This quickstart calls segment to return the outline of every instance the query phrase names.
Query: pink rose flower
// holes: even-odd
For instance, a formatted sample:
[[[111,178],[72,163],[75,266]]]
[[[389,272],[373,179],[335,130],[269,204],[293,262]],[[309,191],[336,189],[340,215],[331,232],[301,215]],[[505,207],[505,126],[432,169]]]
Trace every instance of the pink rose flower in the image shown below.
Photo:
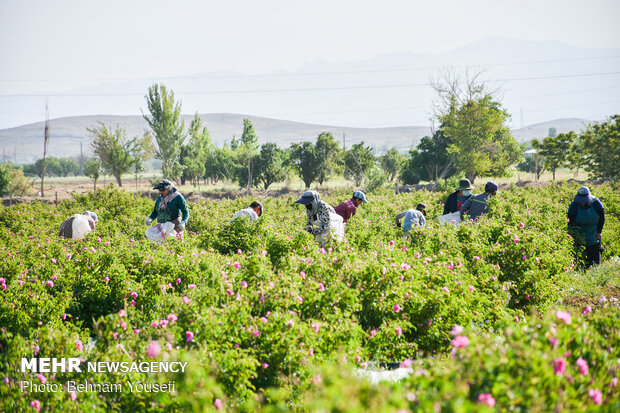
[[[393,311],[397,313],[401,311],[403,309],[397,304],[393,306]]]
[[[398,326],[397,328],[396,326],[396,333],[398,336],[402,335],[402,328]]]
[[[80,341],[82,340],[76,339],[75,343],[76,345],[77,350],[81,352],[82,350],[83,352],[83,343]]]
[[[216,400],[215,398],[214,405],[215,409],[220,410],[223,408],[223,404],[221,400],[218,397]]]
[[[478,401],[485,404],[490,407],[494,406],[496,402],[492,395],[489,393],[483,393],[478,396]]]
[[[186,334],[186,342],[188,342],[192,341],[194,337],[194,333],[191,331],[187,331]]]
[[[468,346],[469,344],[469,340],[466,336],[462,336],[458,335],[451,341],[451,345],[452,345],[456,348],[463,348]]]
[[[553,362],[554,373],[557,375],[563,375],[566,369],[566,360],[562,358],[556,358]]]
[[[570,325],[571,323],[571,314],[570,312],[560,311],[556,311],[556,318],[560,321],[564,322],[565,324]]]
[[[152,340],[154,341],[150,341],[147,347],[147,352],[146,350],[147,357],[151,358],[155,358],[159,355],[161,351],[161,347],[158,341]]]
[[[591,397],[595,404],[600,405],[602,402],[602,395],[601,391],[597,388],[595,389],[590,389],[588,392],[589,396]]]
[[[35,400],[30,402],[30,406],[36,410],[38,412],[39,412],[41,408],[41,404],[40,404],[39,400]]]
[[[588,375],[589,371],[589,369],[587,361],[580,357],[580,358],[577,359],[576,364],[581,374],[585,376],[586,375]]]
[[[583,311],[582,314],[584,315],[588,314],[592,312],[592,310],[591,306],[587,306]]]

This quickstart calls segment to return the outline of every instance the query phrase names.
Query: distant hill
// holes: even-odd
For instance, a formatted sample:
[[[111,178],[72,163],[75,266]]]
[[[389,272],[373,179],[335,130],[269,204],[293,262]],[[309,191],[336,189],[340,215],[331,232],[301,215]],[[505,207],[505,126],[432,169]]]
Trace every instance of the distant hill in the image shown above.
[[[421,126],[409,126],[382,128],[359,128],[318,125],[237,114],[221,114],[200,114],[202,121],[207,127],[216,145],[220,146],[231,140],[234,136],[240,137],[243,130],[243,119],[247,118],[253,123],[260,143],[273,142],[283,147],[288,147],[293,143],[308,140],[314,142],[319,134],[324,131],[331,132],[342,145],[344,136],[344,142],[347,147],[362,141],[374,147],[377,153],[382,153],[393,146],[404,152],[417,145],[422,137],[430,134],[430,128]],[[126,129],[129,137],[143,133],[148,127],[143,118],[138,116],[119,116],[99,115],[58,118],[50,120],[51,137],[48,148],[49,156],[61,157],[80,156],[80,143],[86,156],[92,154],[91,138],[86,129],[97,126],[100,121],[113,128],[118,125]],[[18,127],[0,130],[0,147],[2,154],[8,161],[20,164],[31,163],[42,157],[43,145],[44,121]],[[547,136],[549,128],[555,127],[558,133],[582,130],[589,121],[582,119],[559,119],[524,127],[513,131],[514,136],[521,142]],[[188,115],[183,117],[187,126],[194,117]]]

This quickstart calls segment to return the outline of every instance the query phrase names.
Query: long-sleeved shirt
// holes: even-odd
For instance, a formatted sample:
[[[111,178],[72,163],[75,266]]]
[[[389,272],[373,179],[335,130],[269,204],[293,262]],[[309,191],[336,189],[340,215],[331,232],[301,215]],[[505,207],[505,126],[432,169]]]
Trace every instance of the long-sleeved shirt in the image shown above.
[[[149,217],[152,220],[157,219],[159,223],[163,223],[176,220],[181,214],[182,220],[186,225],[189,218],[189,211],[185,199],[180,193],[176,192],[176,195],[172,197],[166,204],[161,204],[164,202],[164,198],[160,195],[156,202],[153,210]]]
[[[444,207],[443,215],[456,212],[461,210],[463,204],[471,197],[471,195],[467,197],[462,197],[462,198],[457,195],[458,191],[457,191],[450,194],[446,200]]]
[[[351,200],[344,201],[334,208],[334,211],[344,219],[342,220],[346,223],[356,212],[357,207],[353,199],[349,199]]]
[[[233,218],[230,222],[231,222],[239,217],[248,217],[251,223],[252,222],[258,219],[259,217],[257,213],[251,208],[247,208],[243,209],[236,212]]]
[[[476,195],[471,196],[462,206],[460,210],[460,217],[463,222],[465,214],[469,215],[470,219],[474,220],[480,217],[484,213],[488,212],[488,206],[489,196],[492,195],[488,192],[484,192],[484,193]]]
[[[413,226],[418,226],[422,227],[426,225],[426,220],[424,214],[420,211],[416,209],[410,209],[396,215],[396,222],[397,224],[401,221],[399,220],[404,218],[403,227],[403,232],[407,232]]]
[[[568,210],[568,225],[571,226],[573,225],[577,227],[584,237],[587,245],[595,245],[601,241],[596,238],[596,234],[601,234],[602,232],[605,221],[605,214],[604,207],[600,200],[595,198],[591,205],[584,207],[575,202],[571,203]]]
[[[330,227],[330,221],[331,219],[330,214],[335,214],[334,208],[330,205],[323,201],[317,201],[317,212],[306,209],[307,217],[307,225],[311,227],[317,222],[318,227],[313,229],[313,233],[316,234],[328,231]]]

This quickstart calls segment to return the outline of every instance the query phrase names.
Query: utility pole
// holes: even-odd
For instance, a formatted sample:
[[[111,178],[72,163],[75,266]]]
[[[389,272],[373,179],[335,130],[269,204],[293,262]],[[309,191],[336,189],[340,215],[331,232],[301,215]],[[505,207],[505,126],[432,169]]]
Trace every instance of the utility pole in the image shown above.
[[[83,143],[81,140],[80,145],[80,168],[79,175],[82,176],[83,176],[84,172],[84,167],[85,161],[84,163],[83,148]]]
[[[345,134],[343,131],[343,150],[346,150],[346,141]]]
[[[44,181],[46,165],[46,156],[49,138],[49,116],[48,105],[46,101],[46,117],[44,137],[44,149],[42,162],[41,183],[41,188],[40,192],[42,197],[44,197]]]

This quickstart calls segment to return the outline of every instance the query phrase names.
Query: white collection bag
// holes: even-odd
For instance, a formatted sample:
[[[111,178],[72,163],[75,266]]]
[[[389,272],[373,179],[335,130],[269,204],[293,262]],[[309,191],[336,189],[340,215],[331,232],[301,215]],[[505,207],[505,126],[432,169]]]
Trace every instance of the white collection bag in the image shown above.
[[[166,223],[156,225],[149,227],[146,231],[146,237],[151,241],[158,243],[163,243],[166,237],[175,237],[177,233],[174,228],[175,228],[175,224],[172,222],[164,222]]]
[[[438,218],[439,222],[443,224],[446,224],[459,225],[461,221],[460,217],[460,213],[458,210],[457,212],[446,214],[439,217]]]
[[[85,215],[80,214],[76,214],[73,218],[72,225],[72,238],[76,240],[80,240],[86,237],[87,234],[92,231],[90,223],[88,219]]]

